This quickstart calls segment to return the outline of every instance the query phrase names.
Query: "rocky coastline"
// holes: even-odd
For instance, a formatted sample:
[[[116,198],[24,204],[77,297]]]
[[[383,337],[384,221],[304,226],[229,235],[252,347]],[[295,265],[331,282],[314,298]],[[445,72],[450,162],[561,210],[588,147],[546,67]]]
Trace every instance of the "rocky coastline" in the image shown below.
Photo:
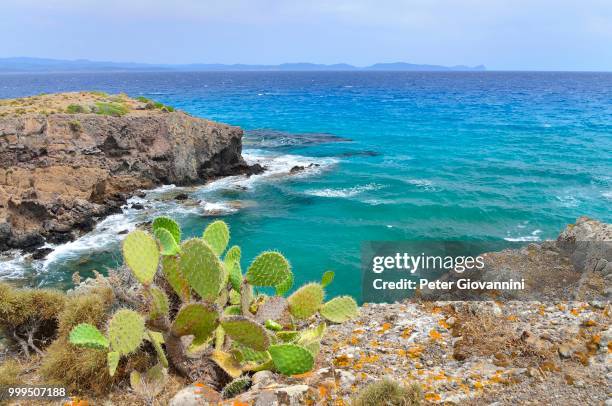
[[[11,249],[34,251],[46,243],[63,243],[74,239],[93,228],[97,221],[119,210],[128,198],[143,190],[165,184],[188,185],[201,184],[222,176],[260,173],[264,169],[260,165],[250,166],[241,158],[243,129],[198,118],[146,99],[133,99],[123,95],[113,96],[97,92],[83,92],[35,96],[26,98],[0,101],[0,251]]]

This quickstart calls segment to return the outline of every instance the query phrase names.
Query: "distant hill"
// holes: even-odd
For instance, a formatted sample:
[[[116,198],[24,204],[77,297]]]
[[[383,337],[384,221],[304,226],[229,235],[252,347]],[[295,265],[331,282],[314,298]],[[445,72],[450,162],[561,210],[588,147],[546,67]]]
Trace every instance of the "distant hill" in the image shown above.
[[[462,65],[449,67],[437,65],[424,65],[401,62],[391,63],[380,63],[365,67],[359,67],[342,63],[338,64],[286,63],[278,65],[219,64],[156,64],[92,61],[83,59],[75,60],[64,60],[22,57],[15,57],[11,58],[0,58],[0,73],[40,73],[63,72],[83,72],[142,71],[483,71],[487,69],[482,65],[471,67]]]

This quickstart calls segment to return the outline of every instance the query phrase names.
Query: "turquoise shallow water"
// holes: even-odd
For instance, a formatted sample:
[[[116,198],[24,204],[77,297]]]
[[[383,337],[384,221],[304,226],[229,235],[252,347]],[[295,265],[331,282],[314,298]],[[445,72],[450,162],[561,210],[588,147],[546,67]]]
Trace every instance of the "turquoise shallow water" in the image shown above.
[[[245,152],[250,161],[259,161],[272,168],[266,176],[249,179],[229,179],[188,192],[201,204],[192,208],[155,200],[163,191],[148,195],[146,212],[127,211],[124,216],[110,219],[91,235],[57,251],[44,263],[29,263],[23,259],[0,263],[0,277],[17,279],[32,284],[66,284],[75,269],[85,274],[117,263],[118,232],[159,212],[178,217],[188,235],[197,235],[211,218],[211,210],[217,210],[231,226],[233,239],[242,246],[247,259],[268,248],[280,250],[292,261],[299,282],[317,279],[324,270],[333,269],[338,275],[331,292],[359,295],[359,249],[362,240],[458,239],[465,240],[535,241],[555,237],[564,226],[583,214],[610,222],[612,197],[612,73],[509,73],[498,72],[450,73],[345,73],[237,72],[233,73],[122,73],[63,75],[0,75],[0,97],[14,97],[46,92],[93,89],[151,97],[196,115],[241,126],[247,130]],[[292,165],[319,164],[296,177],[287,175]]]

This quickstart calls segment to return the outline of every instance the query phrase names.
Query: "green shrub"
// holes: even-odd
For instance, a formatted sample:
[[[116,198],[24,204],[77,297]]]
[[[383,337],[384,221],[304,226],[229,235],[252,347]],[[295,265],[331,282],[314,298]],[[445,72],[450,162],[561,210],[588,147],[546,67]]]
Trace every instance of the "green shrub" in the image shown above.
[[[121,103],[115,102],[95,102],[95,112],[96,114],[112,116],[119,117],[126,114],[130,111],[127,106]]]
[[[151,100],[143,96],[140,96],[136,97],[136,100],[143,103],[147,103],[151,102]]]
[[[383,405],[390,406],[417,406],[422,404],[423,400],[423,394],[419,385],[415,382],[409,386],[402,385],[397,382],[387,378],[371,383],[361,390],[352,403],[353,406],[379,406]]]
[[[12,359],[8,359],[2,364],[0,364],[0,388],[5,387],[16,386],[22,384],[21,379],[18,378],[21,372],[21,366],[16,360]]]
[[[68,125],[69,127],[72,132],[79,132],[82,130],[82,126],[80,122],[77,120],[73,120],[68,123]]]
[[[42,355],[41,348],[48,344],[55,335],[57,330],[57,317],[64,308],[66,297],[62,292],[46,289],[17,289],[5,283],[0,283],[0,329],[10,344],[19,346],[22,351],[28,356],[31,350]]]
[[[71,104],[67,106],[66,111],[69,114],[85,113],[89,110],[85,107],[81,105],[75,104]]]

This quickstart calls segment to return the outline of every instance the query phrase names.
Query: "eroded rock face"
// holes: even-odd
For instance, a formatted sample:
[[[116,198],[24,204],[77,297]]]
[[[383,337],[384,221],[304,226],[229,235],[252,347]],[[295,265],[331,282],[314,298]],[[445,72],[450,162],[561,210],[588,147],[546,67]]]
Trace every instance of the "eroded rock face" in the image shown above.
[[[184,113],[154,110],[132,112],[120,118],[93,114],[55,114],[47,115],[33,113],[0,117],[0,250],[14,248],[33,249],[46,241],[55,242],[67,241],[92,228],[97,219],[119,210],[126,199],[137,190],[163,184],[185,185],[202,183],[215,177],[252,172],[241,156],[243,130],[239,128],[192,117]]]

